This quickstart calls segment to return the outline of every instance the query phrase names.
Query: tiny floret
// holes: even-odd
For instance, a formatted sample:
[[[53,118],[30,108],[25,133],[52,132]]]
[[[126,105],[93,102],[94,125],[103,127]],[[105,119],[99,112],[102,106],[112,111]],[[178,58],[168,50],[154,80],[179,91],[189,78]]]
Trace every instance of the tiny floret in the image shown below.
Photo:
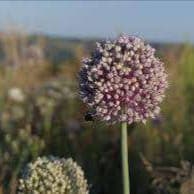
[[[81,167],[76,164],[72,159],[61,159],[53,157],[43,157],[37,159],[34,163],[30,163],[27,167],[22,177],[19,181],[18,194],[88,194],[88,187],[87,182],[84,177],[84,173],[81,168]]]
[[[79,76],[80,84],[80,95],[82,99],[91,109],[96,117],[113,124],[115,123],[124,121],[129,123],[142,121],[143,123],[149,118],[154,118],[159,114],[160,110],[159,105],[162,101],[165,95],[165,91],[168,86],[167,77],[163,63],[155,55],[155,49],[138,37],[122,35],[115,40],[109,40],[98,43],[94,52],[90,58],[84,59]]]

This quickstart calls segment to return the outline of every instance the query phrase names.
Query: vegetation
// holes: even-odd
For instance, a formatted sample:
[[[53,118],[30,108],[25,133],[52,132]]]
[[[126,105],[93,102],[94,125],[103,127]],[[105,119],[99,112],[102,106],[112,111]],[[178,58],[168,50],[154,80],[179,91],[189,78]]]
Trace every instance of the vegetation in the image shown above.
[[[14,32],[2,34],[0,40],[0,163],[0,194],[15,194],[21,170],[27,163],[35,160],[38,156],[51,155],[68,158],[72,157],[83,169],[89,184],[91,194],[118,194],[121,190],[121,172],[119,126],[110,127],[96,121],[86,121],[84,117],[87,108],[80,100],[78,95],[77,76],[80,66],[81,56],[87,56],[94,45],[95,40],[71,40],[37,36],[30,37],[24,34]],[[130,174],[132,178],[131,189],[131,194],[154,194],[158,193],[173,194],[177,193],[188,194],[188,189],[184,189],[182,184],[191,183],[190,176],[183,181],[169,186],[159,190],[157,184],[152,184],[155,178],[161,177],[169,171],[164,171],[158,174],[157,168],[170,167],[181,168],[180,163],[184,159],[194,164],[194,143],[193,139],[194,135],[194,81],[193,77],[194,49],[190,44],[180,45],[168,45],[152,44],[160,48],[158,54],[163,58],[169,73],[170,86],[167,92],[167,97],[162,106],[162,113],[157,119],[148,121],[147,125],[139,124],[133,124],[129,127],[130,139]],[[156,176],[149,172],[145,164],[145,160],[150,162],[156,169]]]

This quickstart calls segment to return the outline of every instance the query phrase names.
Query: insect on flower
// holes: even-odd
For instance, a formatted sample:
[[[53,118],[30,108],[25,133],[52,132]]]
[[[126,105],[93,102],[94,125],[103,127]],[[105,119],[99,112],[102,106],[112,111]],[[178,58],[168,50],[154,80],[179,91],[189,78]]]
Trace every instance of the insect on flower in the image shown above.
[[[94,114],[93,113],[88,111],[89,112],[86,112],[84,119],[85,117],[85,121],[94,121]]]

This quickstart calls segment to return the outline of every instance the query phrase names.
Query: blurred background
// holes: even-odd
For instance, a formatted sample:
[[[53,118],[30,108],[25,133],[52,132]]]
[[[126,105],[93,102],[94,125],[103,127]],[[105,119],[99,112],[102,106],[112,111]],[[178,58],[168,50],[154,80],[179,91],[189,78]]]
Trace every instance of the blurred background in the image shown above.
[[[157,49],[157,54],[165,63],[169,76],[170,87],[167,92],[167,96],[162,106],[162,113],[157,119],[149,121],[146,125],[136,124],[129,126],[129,141],[131,185],[133,194],[194,194],[194,174],[192,170],[192,163],[194,163],[194,36],[194,2],[188,1],[100,1],[0,1],[0,8],[0,194],[16,194],[17,179],[26,163],[33,160],[38,156],[51,155],[62,157],[71,157],[83,167],[90,186],[90,194],[116,194],[121,193],[120,135],[119,126],[108,126],[96,121],[85,121],[86,106],[80,100],[78,94],[78,74],[82,57],[88,56],[95,47],[96,41],[106,38],[114,38],[121,33],[136,35],[145,38],[151,45]]]

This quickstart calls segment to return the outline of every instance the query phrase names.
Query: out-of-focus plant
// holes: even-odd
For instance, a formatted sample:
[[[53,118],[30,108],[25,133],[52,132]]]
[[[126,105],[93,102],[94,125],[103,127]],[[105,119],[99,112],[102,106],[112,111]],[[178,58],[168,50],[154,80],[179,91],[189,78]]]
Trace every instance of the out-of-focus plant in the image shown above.
[[[61,117],[62,115],[63,117],[65,113],[68,118],[67,114],[71,114],[72,106],[71,102],[76,98],[75,91],[75,86],[73,82],[63,80],[59,80],[57,81],[53,81],[46,84],[41,87],[35,92],[34,101],[34,102],[36,109],[39,113],[43,121],[43,128],[45,128],[48,133],[51,128],[51,124],[57,120],[56,113],[58,110],[58,118],[60,118],[60,114],[62,113]],[[64,113],[64,109],[62,108],[68,108],[68,112]]]
[[[1,101],[2,105],[1,105],[0,124],[0,125],[2,129],[6,129],[22,127],[26,124],[28,115],[29,107],[30,106],[27,106],[28,101],[28,97],[27,94],[20,88],[15,87],[7,89],[6,93],[2,95],[3,99]]]
[[[142,155],[142,159],[147,171],[151,175],[152,179],[152,188],[155,194],[192,194],[194,191],[194,183],[193,179],[194,173],[194,168],[192,164],[190,162],[186,161],[181,161],[181,167],[169,166],[158,166],[156,167],[152,164],[143,156]]]
[[[44,147],[44,141],[37,136],[32,134],[32,130],[30,126],[26,126],[25,128],[17,129],[1,129],[0,148],[0,166],[1,170],[0,177],[1,184],[3,184],[7,185],[5,188],[4,192],[6,193],[11,192],[9,193],[14,193],[16,186],[16,182],[19,171],[22,166],[29,158],[33,158],[37,157],[37,156]]]
[[[190,194],[194,193],[194,169],[192,169],[192,171],[188,179],[184,181],[181,185],[180,192],[180,194]]]
[[[11,67],[17,68],[21,66],[28,65],[33,65],[37,66],[38,64],[40,65],[45,62],[45,58],[44,47],[45,47],[43,38],[40,37],[38,40],[33,41],[28,38],[28,34],[21,30],[11,29],[13,30],[10,29],[1,34],[1,37],[0,41],[2,44],[3,51],[4,55],[4,65]]]
[[[13,101],[18,102],[23,102],[25,99],[25,95],[21,89],[19,88],[10,88],[8,92],[8,98]]]
[[[24,88],[35,87],[37,83],[44,82],[46,77],[50,74],[50,64],[45,55],[45,44],[44,38],[40,36],[36,38],[30,38],[27,34],[22,31],[16,30],[11,30],[5,32],[1,34],[0,41],[2,51],[2,55],[0,59],[1,66],[1,70],[0,75],[1,73],[0,83],[1,89],[11,87],[15,87],[15,86]]]
[[[71,118],[72,101],[76,98],[74,90],[75,86],[74,83],[62,80],[52,81],[33,91],[24,92],[21,88],[16,87],[8,89],[3,99],[5,103],[2,103],[0,118],[1,138],[0,145],[2,170],[0,174],[1,178],[1,183],[5,185],[5,183],[11,185],[4,188],[11,189],[13,193],[16,185],[15,181],[18,174],[18,171],[25,161],[35,157],[45,149],[44,142],[51,143],[50,141],[57,142],[59,137],[59,131],[58,127],[64,126],[75,127],[70,124],[70,120],[64,120],[64,116]],[[57,130],[51,130],[51,126],[55,127]],[[69,109],[69,112],[65,111],[65,107]],[[46,151],[50,148],[48,145]],[[14,161],[14,164],[10,161]]]

